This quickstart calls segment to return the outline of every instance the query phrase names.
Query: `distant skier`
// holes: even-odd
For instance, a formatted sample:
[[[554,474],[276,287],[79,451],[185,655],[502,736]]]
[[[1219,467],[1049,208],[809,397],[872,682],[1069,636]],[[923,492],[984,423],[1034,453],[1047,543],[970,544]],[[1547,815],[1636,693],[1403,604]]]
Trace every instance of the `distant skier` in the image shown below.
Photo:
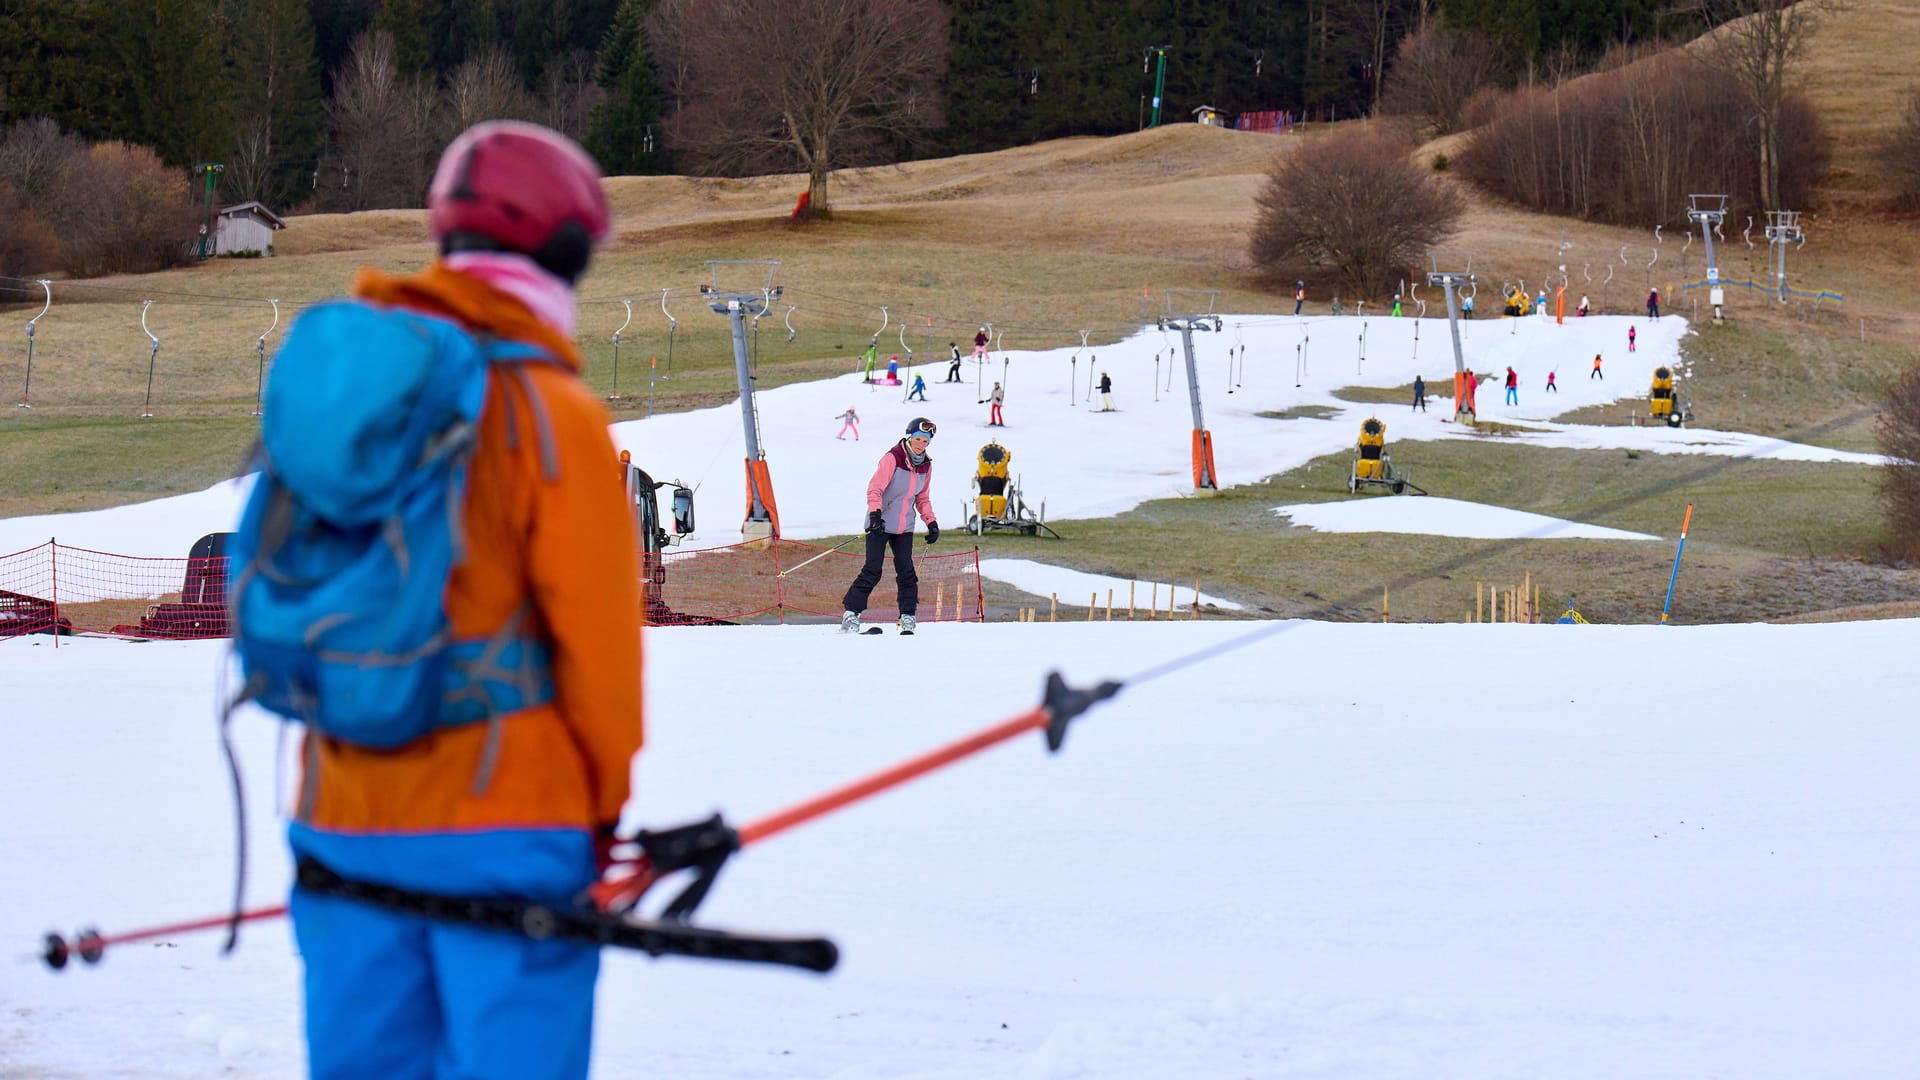
[[[896,578],[900,629],[904,634],[915,631],[918,594],[918,580],[912,557],[915,512],[927,526],[926,543],[935,544],[940,534],[930,495],[932,461],[928,449],[937,425],[925,418],[916,418],[908,424],[905,437],[883,455],[866,488],[867,521],[865,526],[866,558],[862,568],[843,597],[842,632],[858,633],[860,616],[866,608],[872,589],[879,583],[888,550],[892,552]]]
[[[1461,308],[1463,316],[1467,319],[1471,320],[1474,316],[1474,298],[1470,295],[1463,298]]]
[[[1391,310],[1392,317],[1399,317],[1403,315],[1402,300],[1400,295],[1396,293]]]
[[[1111,402],[1111,391],[1112,385],[1110,377],[1106,372],[1102,372],[1100,376],[1098,386],[1102,399],[1102,412],[1114,411]]]
[[[898,372],[899,368],[899,356],[895,354],[890,357],[886,370],[885,382],[897,384],[899,380]]]
[[[1556,375],[1555,371],[1550,371],[1545,384],[1545,392],[1555,393],[1557,394]]]
[[[1426,385],[1422,376],[1416,375],[1413,385],[1413,399],[1412,410],[1427,411],[1426,390]]]
[[[1508,366],[1506,371],[1505,384],[1505,404],[1518,405],[1517,390],[1517,373],[1512,366]]]
[[[1600,354],[1596,354],[1594,359],[1590,376],[1590,381],[1597,378],[1604,381],[1604,377],[1602,373],[1602,358]]]
[[[1659,306],[1660,300],[1657,288],[1652,288],[1649,293],[1646,304],[1648,318],[1657,320],[1660,316]]]
[[[1302,312],[1305,292],[1304,289],[1304,281],[1296,281],[1295,299],[1296,303],[1294,314],[1298,317]]]
[[[1588,315],[1590,310],[1588,297],[1583,295],[1580,300],[1576,313],[1578,317],[1584,317]]]
[[[1543,288],[1538,294],[1535,303],[1535,311],[1538,316],[1543,319],[1547,317],[1548,313],[1547,304],[1547,293]]]
[[[1630,325],[1628,331],[1628,348],[1630,353],[1636,351],[1636,346],[1637,336],[1636,329]]]
[[[956,343],[950,341],[950,364],[945,382],[957,383],[961,382],[961,375],[962,355]]]
[[[916,373],[913,378],[912,387],[908,396],[908,400],[917,399],[926,402],[926,388],[923,377],[920,373]]]
[[[983,361],[988,359],[988,344],[989,338],[986,329],[983,325],[975,335],[973,358]]]
[[[990,417],[988,426],[1004,426],[1002,407],[1004,399],[1004,392],[1000,383],[996,382],[989,397],[990,407]]]
[[[877,363],[877,335],[862,355],[865,362],[865,369],[864,380],[870,384],[874,382]]]
[[[843,420],[843,426],[836,436],[837,439],[844,439],[848,431],[852,431],[854,439],[859,442],[859,418],[854,408],[850,407],[846,412],[835,417],[835,419]]]

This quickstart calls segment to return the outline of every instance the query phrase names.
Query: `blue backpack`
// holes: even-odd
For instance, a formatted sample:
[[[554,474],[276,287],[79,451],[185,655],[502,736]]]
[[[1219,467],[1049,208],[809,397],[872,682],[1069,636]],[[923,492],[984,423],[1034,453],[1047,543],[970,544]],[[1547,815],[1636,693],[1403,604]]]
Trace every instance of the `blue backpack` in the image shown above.
[[[485,721],[553,698],[549,646],[525,608],[498,634],[478,641],[454,641],[443,604],[449,575],[464,556],[462,530],[468,468],[492,365],[553,361],[533,345],[473,335],[447,319],[341,299],[315,306],[291,325],[264,392],[259,476],[229,549],[234,642],[245,682],[240,697],[327,735],[372,749],[401,746],[440,726]],[[516,370],[537,412],[531,384]]]

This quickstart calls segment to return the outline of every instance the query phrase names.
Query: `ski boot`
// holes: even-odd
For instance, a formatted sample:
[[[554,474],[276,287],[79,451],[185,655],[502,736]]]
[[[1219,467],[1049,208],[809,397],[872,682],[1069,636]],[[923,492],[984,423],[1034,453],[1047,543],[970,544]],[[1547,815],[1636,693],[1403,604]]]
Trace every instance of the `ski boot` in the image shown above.
[[[844,633],[860,633],[860,613],[849,610],[844,610],[840,622],[840,630]]]
[[[900,633],[904,635],[912,635],[916,633],[917,622],[915,614],[901,614],[898,624]]]

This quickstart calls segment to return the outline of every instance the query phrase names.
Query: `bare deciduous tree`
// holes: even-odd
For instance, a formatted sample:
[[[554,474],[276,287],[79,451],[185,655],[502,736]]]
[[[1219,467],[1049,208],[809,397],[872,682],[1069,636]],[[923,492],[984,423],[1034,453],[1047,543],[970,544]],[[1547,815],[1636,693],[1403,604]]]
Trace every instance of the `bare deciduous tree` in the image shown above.
[[[584,141],[594,108],[604,99],[604,92],[596,81],[597,62],[594,54],[586,50],[573,50],[548,65],[541,80],[540,122],[579,141]]]
[[[1257,216],[1249,245],[1253,263],[1270,273],[1288,273],[1314,266],[1332,267],[1350,297],[1378,296],[1391,289],[1402,274],[1451,233],[1463,212],[1461,200],[1445,183],[1410,160],[1411,143],[1382,130],[1357,129],[1310,140],[1279,158],[1257,200]]]
[[[435,150],[430,121],[433,97],[430,88],[402,78],[398,73],[392,39],[383,31],[372,31],[357,39],[335,80],[334,98],[328,109],[332,141],[332,152],[322,161],[316,194],[322,207],[334,210],[356,210],[420,205],[424,194],[425,172]]]
[[[662,5],[674,20],[657,39],[665,62],[685,73],[676,83],[669,68],[669,90],[681,103],[668,129],[674,144],[690,163],[709,172],[737,175],[796,167],[808,174],[811,207],[818,212],[829,210],[828,178],[835,168],[892,161],[910,140],[941,122],[939,83],[947,58],[948,14],[940,0],[719,0],[715,3]]]
[[[448,77],[443,97],[442,129],[437,133],[442,144],[474,124],[489,119],[531,119],[535,109],[523,87],[513,60],[499,46],[487,46],[467,58]]]
[[[1920,364],[1909,367],[1889,390],[1887,401],[1876,422],[1877,447],[1888,460],[1881,468],[1878,491],[1893,553],[1909,563],[1920,564]]]
[[[1731,76],[1686,54],[1663,53],[1574,80],[1553,90],[1524,86],[1486,107],[1475,105],[1477,125],[1466,148],[1456,157],[1460,171],[1484,189],[1534,209],[1621,224],[1680,223],[1687,192],[1724,192],[1748,214],[1762,205],[1758,175],[1751,165],[1760,132]],[[1799,148],[1780,171],[1780,189],[1789,200],[1808,197],[1827,160],[1829,142],[1810,103],[1797,94],[1782,103],[1779,120],[1784,138]]]
[[[1780,209],[1783,155],[1791,150],[1783,136],[1783,112],[1800,87],[1796,67],[1806,47],[1834,5],[1835,0],[1700,0],[1700,8],[1719,26],[1699,52],[1703,60],[1730,75],[1744,96],[1759,131],[1758,149],[1761,200],[1765,209]]]
[[[1508,68],[1497,44],[1483,33],[1447,27],[1440,19],[1428,20],[1398,43],[1390,76],[1383,91],[1381,109],[1384,113],[1422,118],[1435,134],[1445,135],[1462,129],[1462,118],[1469,102],[1485,88],[1502,80]]]
[[[15,122],[0,139],[0,182],[10,183],[22,199],[43,211],[50,211],[57,200],[57,183],[68,160],[86,150],[86,143],[76,135],[63,132],[55,121],[46,117],[36,117]]]
[[[1880,159],[1889,176],[1897,209],[1920,210],[1920,89],[1909,94],[1902,120],[1881,148]]]

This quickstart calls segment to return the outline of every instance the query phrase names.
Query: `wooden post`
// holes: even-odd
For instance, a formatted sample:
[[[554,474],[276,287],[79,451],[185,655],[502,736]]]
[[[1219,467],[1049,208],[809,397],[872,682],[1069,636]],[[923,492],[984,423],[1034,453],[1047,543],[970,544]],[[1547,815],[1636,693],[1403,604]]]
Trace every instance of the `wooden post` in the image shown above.
[[[1174,617],[1175,604],[1174,601],[1174,586],[1169,582],[1168,589],[1168,600],[1167,617],[1168,621],[1172,621]]]
[[[1153,583],[1150,594],[1150,599],[1148,621],[1154,621],[1157,617],[1158,589],[1158,583]]]
[[[1129,586],[1129,597],[1127,611],[1127,616],[1129,621],[1133,621],[1135,617],[1135,592],[1137,585],[1137,581],[1130,581]]]
[[[1098,605],[1098,596],[1097,591],[1090,593],[1089,613],[1087,617],[1088,621],[1095,621],[1095,618]]]
[[[1522,602],[1524,610],[1523,622],[1533,623],[1535,612],[1532,604],[1533,590],[1530,569],[1525,572],[1523,583]]]
[[[1057,617],[1058,601],[1057,592],[1050,594],[1050,616],[1049,621],[1053,622],[1057,621]]]
[[[936,583],[936,601],[934,611],[934,622],[940,621],[942,612],[944,596],[944,581]]]
[[[1106,621],[1112,621],[1113,613],[1113,600],[1114,598],[1113,591],[1110,587],[1108,591],[1106,611]]]
[[[1541,586],[1535,583],[1533,598],[1533,621],[1538,624],[1541,619],[1541,611],[1540,607],[1541,595]]]
[[[1390,595],[1390,586],[1383,586],[1382,617],[1382,623],[1390,622],[1390,609],[1389,605]]]
[[[1199,598],[1200,594],[1198,581],[1197,578],[1194,587],[1194,593],[1192,605],[1192,618],[1196,620],[1200,617],[1200,603]]]
[[[1483,583],[1476,580],[1476,596],[1474,622],[1477,623],[1482,621],[1483,600]]]

